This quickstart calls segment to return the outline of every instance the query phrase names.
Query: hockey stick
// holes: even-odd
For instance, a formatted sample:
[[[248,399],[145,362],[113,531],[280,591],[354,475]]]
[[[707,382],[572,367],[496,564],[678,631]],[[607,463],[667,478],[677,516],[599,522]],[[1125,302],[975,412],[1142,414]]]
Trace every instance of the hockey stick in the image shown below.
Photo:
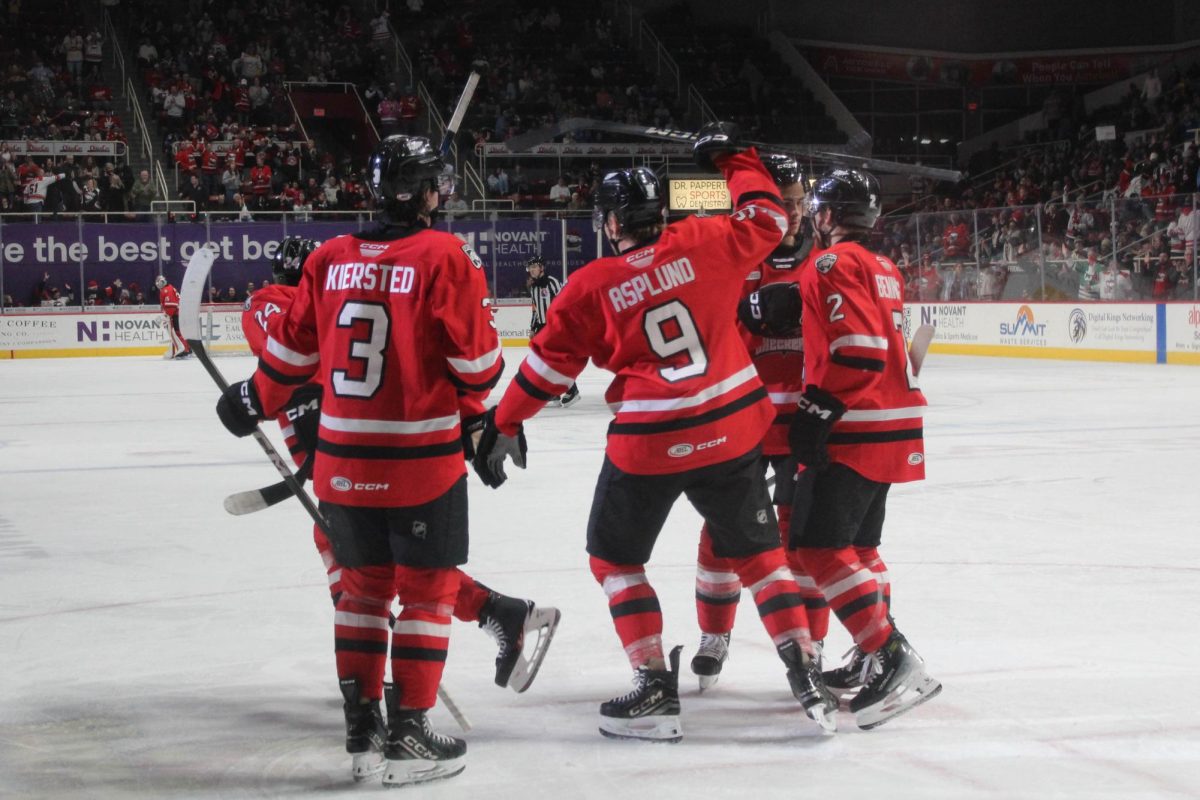
[[[583,118],[568,118],[556,124],[531,131],[510,138],[504,144],[510,151],[518,152],[580,130],[591,130],[682,143],[693,143],[698,135],[694,132]],[[957,182],[963,178],[960,171],[896,162],[844,153],[839,153],[806,147],[782,147],[771,143],[743,140],[743,144],[771,152],[894,174],[911,174],[942,181]]]
[[[213,380],[222,391],[228,389],[228,381],[213,363],[204,346],[201,335],[199,309],[204,286],[215,260],[215,252],[207,247],[202,247],[196,251],[189,262],[183,279],[179,310],[181,332],[193,352]],[[252,435],[281,476],[291,493],[295,495],[323,533],[332,538],[328,523],[261,429],[256,428]]]
[[[473,727],[470,721],[453,700],[440,683],[437,690],[438,697],[459,726],[463,732],[469,732]]]
[[[455,108],[448,123],[439,147],[439,154],[444,158],[448,155],[471,100],[481,78],[487,72],[488,62],[479,60],[472,63],[471,70]]]
[[[279,503],[292,496],[292,492],[285,481],[281,481],[274,484],[253,490],[248,490],[232,494],[226,497],[223,503],[225,510],[232,515],[243,515],[257,512]],[[296,480],[302,484],[311,477],[313,459],[309,457],[295,474]]]

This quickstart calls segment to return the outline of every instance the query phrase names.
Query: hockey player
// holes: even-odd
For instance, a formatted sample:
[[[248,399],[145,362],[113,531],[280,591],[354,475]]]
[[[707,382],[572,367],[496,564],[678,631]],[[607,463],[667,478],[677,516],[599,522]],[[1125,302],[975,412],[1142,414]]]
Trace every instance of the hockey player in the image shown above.
[[[782,541],[786,545],[791,509],[792,476],[796,470],[788,448],[787,431],[797,401],[803,389],[803,351],[797,312],[780,331],[762,317],[757,292],[764,286],[796,283],[805,259],[812,247],[812,237],[806,234],[802,207],[806,189],[796,158],[778,154],[762,154],[762,162],[774,180],[787,213],[788,226],[782,241],[746,279],[738,312],[744,340],[775,409],[775,418],[762,443],[762,470],[770,466],[776,478],[772,500],[776,510]],[[714,556],[711,535],[706,525],[701,531],[696,578],[696,603],[701,642],[690,668],[698,676],[701,692],[715,684],[728,655],[730,638],[742,586],[730,560]],[[803,574],[798,560],[789,551],[789,564],[808,609],[810,628],[815,645],[826,635],[823,627],[819,632],[813,614],[825,608],[824,598]]]
[[[490,589],[460,570],[458,592],[454,607],[454,617],[465,622],[475,622],[495,639],[500,647],[496,660],[495,684],[522,692],[529,688],[543,659],[559,617],[558,609],[535,606],[531,601],[510,597]],[[272,259],[273,284],[252,294],[246,301],[242,319],[242,328],[252,353],[261,358],[272,325],[283,319],[293,303],[307,258],[318,246],[313,240],[292,236],[280,242]],[[295,391],[286,408],[277,418],[289,450],[304,480],[310,475],[313,463],[309,457],[316,447],[318,436],[318,417],[322,392],[320,384],[314,381]],[[330,593],[335,607],[340,597],[342,568],[327,537],[317,525],[313,531],[316,546],[326,568]],[[523,652],[527,628],[535,640],[528,658]],[[472,454],[469,449],[464,454],[468,460]]]
[[[528,278],[527,283],[530,293],[532,307],[530,329],[531,338],[545,326],[550,304],[563,288],[561,282],[546,273],[544,261],[541,256],[535,255],[528,260],[526,267]],[[559,397],[552,400],[547,404],[568,407],[578,401],[579,393],[577,385],[573,383],[569,390]]]
[[[343,568],[335,622],[335,655],[344,698],[348,749],[353,755],[356,778],[383,771],[384,785],[401,786],[452,777],[465,769],[465,741],[432,731],[426,711],[433,706],[448,649],[451,615],[457,601],[468,545],[464,452],[481,425],[482,401],[504,368],[481,261],[461,239],[430,229],[438,200],[436,182],[443,164],[425,138],[392,135],[372,153],[367,173],[380,220],[371,228],[326,242],[308,257],[290,309],[269,327],[259,366],[252,379],[232,385],[218,403],[218,413],[230,431],[247,436],[261,418],[286,408],[296,388],[315,381],[324,387],[314,462],[314,489],[330,528],[332,551]],[[395,693],[389,698],[386,731],[380,707],[389,646]],[[393,627],[389,628],[390,604],[398,597],[402,607]]]
[[[179,322],[179,296],[175,287],[168,282],[165,276],[159,275],[155,280],[155,285],[159,291],[160,307],[163,313],[167,316],[169,323],[169,335],[171,347],[171,357],[178,359],[190,356],[190,347],[181,332]]]
[[[850,705],[859,728],[871,729],[935,696],[942,689],[889,616],[887,568],[877,554],[890,484],[924,479],[922,415],[926,402],[914,378],[903,333],[902,277],[894,264],[864,247],[880,211],[880,189],[873,175],[854,169],[833,169],[816,181],[805,200],[817,245],[800,277],[806,384],[788,433],[792,454],[805,469],[799,475],[791,524],[791,546],[797,548],[800,562],[853,637],[857,648],[847,666],[826,676],[830,688],[849,689],[862,682]]]
[[[593,261],[574,274],[550,310],[546,328],[539,333],[499,405],[488,412],[474,464],[486,484],[502,485],[506,456],[524,467],[525,447],[522,423],[572,383],[589,360],[617,374],[605,397],[614,414],[586,534],[591,571],[607,595],[613,622],[634,672],[635,691],[601,704],[600,733],[619,738],[679,741],[678,646],[664,656],[661,607],[644,569],[673,502],[683,493],[709,524],[715,555],[729,559],[740,580],[753,591],[762,620],[786,667],[791,689],[810,717],[832,731],[836,702],[823,687],[808,632],[803,605],[786,564],[761,466],[759,445],[775,414],[734,323],[737,299],[747,274],[779,244],[787,225],[776,189],[754,151],[737,152],[735,126],[714,122],[703,129],[695,147],[697,163],[723,171],[736,209],[732,216],[687,219],[665,227],[660,185],[650,169],[635,168],[607,174],[595,194],[594,226],[606,236],[616,255]]]

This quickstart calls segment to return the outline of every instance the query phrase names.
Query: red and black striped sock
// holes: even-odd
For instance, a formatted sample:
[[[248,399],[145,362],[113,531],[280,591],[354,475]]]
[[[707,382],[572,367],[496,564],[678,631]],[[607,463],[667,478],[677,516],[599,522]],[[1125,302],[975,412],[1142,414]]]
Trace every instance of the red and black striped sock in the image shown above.
[[[390,607],[395,594],[392,566],[373,566],[342,569],[341,592],[335,606],[335,659],[339,680],[353,679],[358,683],[362,696],[369,700],[381,699],[388,652]]]
[[[873,572],[859,561],[852,547],[839,548],[800,548],[800,553],[805,572],[815,580],[833,611],[852,635],[856,644],[866,652],[874,652],[886,641],[892,630]]]
[[[782,547],[737,560],[737,571],[742,583],[751,591],[764,626],[777,648],[789,641],[796,641],[805,652],[812,653],[811,638],[804,603],[786,562]]]
[[[663,623],[658,597],[650,585],[642,565],[618,565],[593,556],[590,560],[590,570],[605,591],[615,628],[633,669],[663,657],[662,637]]]
[[[712,543],[707,524],[702,527],[698,552],[695,595],[698,623],[702,632],[714,634],[728,634],[733,628],[742,585],[736,571],[737,559],[719,558],[712,553]]]
[[[424,710],[433,707],[447,656],[452,614],[458,589],[460,572],[454,568],[420,568],[397,565],[395,569],[396,583],[402,608],[393,628],[391,655],[393,681],[399,694],[399,706]]]

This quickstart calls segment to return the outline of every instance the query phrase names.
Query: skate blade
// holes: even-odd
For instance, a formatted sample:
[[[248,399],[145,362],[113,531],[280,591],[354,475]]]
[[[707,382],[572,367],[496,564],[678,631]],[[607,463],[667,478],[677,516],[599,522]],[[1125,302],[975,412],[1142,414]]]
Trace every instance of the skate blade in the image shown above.
[[[524,631],[525,643],[509,678],[507,685],[518,693],[522,693],[530,687],[538,672],[547,652],[561,617],[561,612],[556,608],[535,606],[530,612],[527,618]],[[530,636],[535,636],[537,641],[530,647]]]
[[[386,764],[382,754],[378,752],[353,754],[352,763],[352,777],[355,782],[361,782],[369,779],[384,771]]]
[[[465,755],[456,758],[434,761],[419,759],[388,761],[381,784],[387,787],[408,786],[422,784],[454,777],[465,770]]]
[[[906,685],[891,693],[881,702],[871,707],[859,711],[856,715],[856,726],[862,730],[871,730],[937,696],[942,690],[942,684],[928,675],[922,675],[919,681],[911,685]]]
[[[657,715],[656,716],[631,719],[627,720],[601,716],[599,728],[600,733],[607,738],[649,741],[661,743],[678,743],[682,738],[682,730],[679,716]]]
[[[699,684],[699,689],[702,694],[706,690],[711,688],[716,685],[720,677],[720,673],[715,673],[711,675],[697,675]]]
[[[559,407],[568,408],[574,405],[580,401],[581,395],[577,394],[571,398],[566,400],[560,400]]]

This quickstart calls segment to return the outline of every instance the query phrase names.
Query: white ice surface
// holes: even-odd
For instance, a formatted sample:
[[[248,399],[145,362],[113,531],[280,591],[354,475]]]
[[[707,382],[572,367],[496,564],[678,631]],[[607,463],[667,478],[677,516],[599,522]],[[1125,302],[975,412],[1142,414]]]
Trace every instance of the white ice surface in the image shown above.
[[[531,691],[521,696],[492,685],[494,644],[473,625],[455,624],[445,685],[474,722],[465,774],[410,795],[435,798],[885,798],[1167,798],[1200,796],[1200,641],[1198,481],[1200,368],[935,357],[926,366],[928,482],[893,490],[882,552],[892,571],[897,622],[946,687],[941,697],[871,733],[857,732],[846,715],[838,735],[825,738],[800,713],[750,602],[744,599],[725,676],[703,697],[683,667],[683,743],[673,746],[609,741],[597,735],[597,703],[628,690],[629,672],[601,592],[587,571],[584,531],[608,415],[601,396],[608,375],[590,368],[581,378],[582,402],[569,410],[549,409],[529,424],[530,467],[493,492],[471,477],[472,557],[467,571],[494,587],[563,609],[563,624]],[[211,411],[217,392],[198,363],[147,359],[0,361],[0,798],[113,798],[357,797],[383,790],[350,783],[332,655],[331,608],[306,516],[295,502],[237,519],[221,510],[222,497],[275,479],[253,441],[229,438]],[[682,504],[672,514],[649,569],[666,614],[665,642],[683,644],[685,666],[698,639],[692,598],[698,516]],[[218,363],[234,379],[249,372],[250,358],[225,358]],[[836,657],[848,644],[836,620],[827,650]],[[434,725],[454,733],[454,722],[438,707]],[[510,376],[524,351],[507,352]]]

